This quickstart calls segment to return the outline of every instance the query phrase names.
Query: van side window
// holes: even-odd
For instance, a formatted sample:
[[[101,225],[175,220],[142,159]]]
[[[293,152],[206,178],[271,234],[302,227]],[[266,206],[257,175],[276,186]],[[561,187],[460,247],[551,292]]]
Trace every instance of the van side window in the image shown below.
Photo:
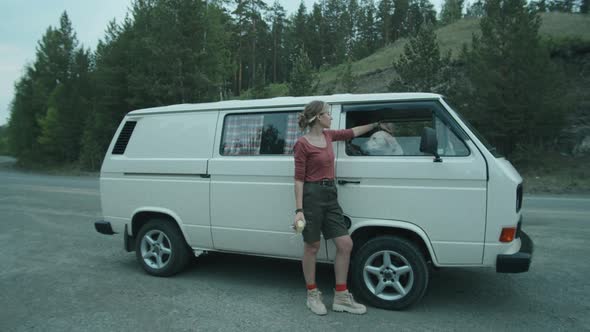
[[[293,147],[297,140],[303,133],[299,130],[297,122],[297,112],[275,112],[273,113],[243,114],[227,115],[224,120],[224,124],[220,152],[221,155],[237,156],[254,155],[293,155]]]
[[[138,121],[127,121],[121,131],[119,135],[112,151],[112,154],[117,154],[122,155],[125,151],[130,139],[133,132]]]
[[[385,130],[375,130],[347,142],[346,153],[351,156],[421,156],[426,155],[420,151],[420,142],[422,133],[425,127],[429,127],[435,129],[438,141],[438,151],[441,156],[467,156],[470,152],[464,142],[435,113],[431,107],[411,107],[405,108],[401,107],[388,107],[388,105],[374,105],[372,109],[364,106],[361,111],[352,111],[346,112],[346,127],[350,128],[372,122],[381,121]]]
[[[435,128],[437,137],[438,145],[438,152],[440,156],[467,156],[470,154],[469,150],[463,141],[452,131],[450,127],[443,122],[439,117],[435,117]]]

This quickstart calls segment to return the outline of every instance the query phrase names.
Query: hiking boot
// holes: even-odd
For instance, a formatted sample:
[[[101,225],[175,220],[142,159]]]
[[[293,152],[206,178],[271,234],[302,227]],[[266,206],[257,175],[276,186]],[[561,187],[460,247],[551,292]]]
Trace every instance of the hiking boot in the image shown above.
[[[339,312],[346,312],[354,314],[366,314],[366,307],[363,305],[356,302],[351,294],[346,290],[340,292],[335,290],[334,300],[332,310]]]
[[[307,297],[307,302],[306,304],[309,309],[314,313],[318,315],[325,315],[327,314],[327,310],[321,298],[321,292],[316,288],[312,290],[308,290]]]

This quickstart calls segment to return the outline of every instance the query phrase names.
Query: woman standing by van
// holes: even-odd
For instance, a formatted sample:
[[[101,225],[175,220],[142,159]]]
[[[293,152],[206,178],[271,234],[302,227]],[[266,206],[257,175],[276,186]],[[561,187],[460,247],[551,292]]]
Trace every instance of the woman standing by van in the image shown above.
[[[299,114],[299,127],[303,131],[309,127],[308,133],[299,138],[294,147],[295,171],[295,194],[296,206],[294,228],[298,220],[304,219],[306,224],[302,232],[304,241],[304,253],[302,263],[303,271],[307,287],[307,307],[316,314],[321,315],[327,314],[327,310],[321,299],[321,292],[317,289],[315,277],[317,254],[320,248],[320,233],[324,234],[324,239],[332,239],[337,249],[334,266],[336,283],[334,300],[332,308],[335,311],[362,314],[366,313],[366,307],[356,302],[353,297],[348,291],[346,283],[350,261],[350,256],[353,244],[344,220],[342,210],[337,201],[337,190],[335,186],[333,141],[349,140],[357,136],[362,135],[380,126],[379,123],[375,123],[343,130],[325,130],[330,127],[332,118],[329,109],[329,105],[322,101],[311,101],[305,108],[303,112]]]

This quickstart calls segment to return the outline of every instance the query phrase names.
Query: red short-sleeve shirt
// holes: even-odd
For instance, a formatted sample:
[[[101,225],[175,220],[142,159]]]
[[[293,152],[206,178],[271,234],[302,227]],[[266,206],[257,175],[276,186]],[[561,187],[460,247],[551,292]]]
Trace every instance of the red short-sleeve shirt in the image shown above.
[[[326,147],[321,148],[313,145],[304,137],[300,137],[294,146],[295,174],[295,179],[304,182],[317,181],[324,179],[335,179],[334,168],[334,163],[335,157],[332,142],[337,141],[348,140],[354,138],[354,133],[352,129],[346,129],[342,130],[323,130],[326,141]]]

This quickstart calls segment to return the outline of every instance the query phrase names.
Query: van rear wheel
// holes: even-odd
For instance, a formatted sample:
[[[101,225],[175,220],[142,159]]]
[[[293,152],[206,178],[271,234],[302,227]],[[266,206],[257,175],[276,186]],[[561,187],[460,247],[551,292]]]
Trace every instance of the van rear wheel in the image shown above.
[[[418,302],[425,294],[428,283],[428,271],[426,262],[420,249],[413,243],[403,238],[392,236],[383,236],[369,240],[357,251],[352,263],[352,282],[358,296],[367,303],[376,307],[392,310],[400,310]]]
[[[171,276],[181,271],[189,261],[190,257],[190,251],[186,243],[182,234],[177,227],[169,221],[163,220],[151,220],[141,228],[136,241],[136,257],[141,266],[148,274],[161,277]]]

